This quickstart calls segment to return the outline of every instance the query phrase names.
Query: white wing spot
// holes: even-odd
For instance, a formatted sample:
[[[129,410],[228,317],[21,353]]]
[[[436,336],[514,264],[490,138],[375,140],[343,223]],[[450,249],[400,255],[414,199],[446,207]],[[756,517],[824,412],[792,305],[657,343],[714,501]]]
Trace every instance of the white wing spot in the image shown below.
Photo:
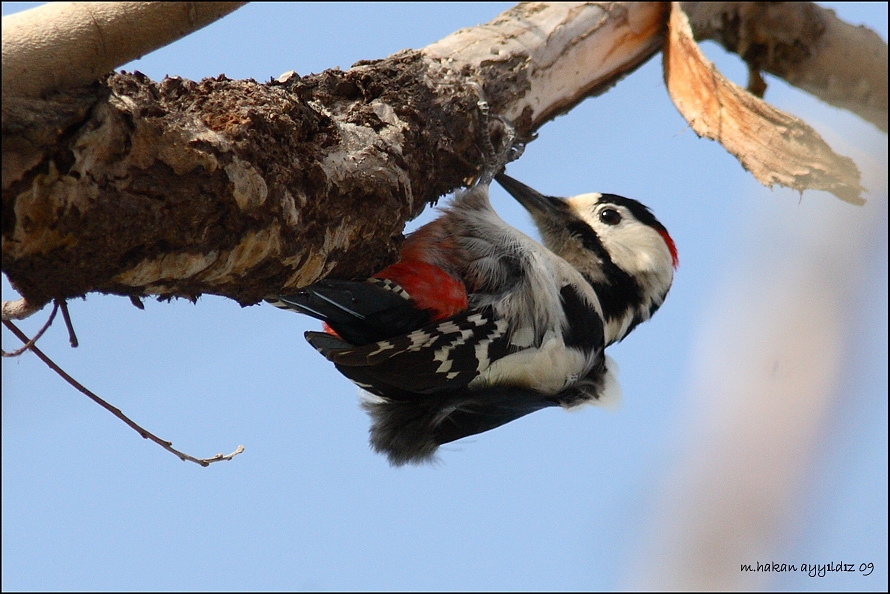
[[[450,371],[454,361],[449,357],[451,349],[448,347],[444,347],[436,351],[434,358],[435,361],[441,361],[441,365],[437,368],[436,373],[446,373]]]
[[[378,349],[371,353],[369,353],[368,357],[372,357],[381,353],[385,351],[393,349],[394,345],[388,341],[382,341],[377,344],[379,345]]]
[[[488,320],[480,313],[478,313],[467,317],[467,321],[477,326],[481,326],[485,324]]]

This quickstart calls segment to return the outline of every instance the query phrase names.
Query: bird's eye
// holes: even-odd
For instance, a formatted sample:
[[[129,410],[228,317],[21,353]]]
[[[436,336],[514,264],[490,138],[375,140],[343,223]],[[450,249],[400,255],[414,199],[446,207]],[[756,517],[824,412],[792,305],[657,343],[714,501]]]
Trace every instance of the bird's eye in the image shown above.
[[[621,222],[622,218],[620,214],[617,210],[610,208],[606,208],[600,212],[599,217],[604,224],[612,226],[617,225]]]

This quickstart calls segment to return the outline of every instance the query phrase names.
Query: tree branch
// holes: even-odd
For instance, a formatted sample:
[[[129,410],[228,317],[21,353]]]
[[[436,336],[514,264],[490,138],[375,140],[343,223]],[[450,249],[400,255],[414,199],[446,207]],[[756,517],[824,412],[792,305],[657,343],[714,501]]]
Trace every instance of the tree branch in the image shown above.
[[[45,303],[36,306],[22,297],[21,299],[5,301],[2,302],[2,321],[24,319],[41,310]]]
[[[218,78],[197,83],[173,77],[156,84],[139,74],[115,74],[75,95],[57,95],[44,107],[28,101],[4,101],[4,135],[25,140],[4,148],[3,267],[17,290],[35,304],[94,291],[134,296],[150,294],[193,298],[205,292],[228,296],[247,305],[267,295],[304,286],[330,273],[342,277],[369,275],[394,259],[404,224],[440,196],[504,165],[514,144],[530,140],[536,128],[589,93],[602,92],[660,49],[664,5],[652,3],[614,6],[546,5],[514,8],[486,26],[457,33],[421,52],[406,50],[383,60],[359,63],[346,72],[334,70],[301,78],[292,72],[266,84]],[[571,84],[557,85],[549,72],[565,53],[573,60],[590,60]],[[49,132],[33,134],[31,123],[48,121]]]
[[[3,96],[3,268],[16,290],[34,306],[95,291],[139,298],[144,295],[195,298],[202,293],[223,294],[247,306],[273,293],[295,290],[328,275],[355,277],[370,275],[395,259],[404,224],[445,193],[489,176],[518,155],[540,126],[588,96],[602,93],[661,49],[668,15],[664,3],[520,4],[482,26],[461,30],[420,51],[406,50],[382,60],[359,62],[347,71],[334,70],[303,77],[291,72],[265,84],[219,78],[194,82],[174,77],[155,83],[139,73],[110,75],[98,82],[42,97]],[[826,188],[851,201],[859,200],[858,172],[818,139],[816,173],[758,180],[799,188]],[[760,124],[773,127],[789,120],[775,109]],[[754,172],[743,151],[728,142],[727,146]],[[819,168],[826,164],[842,171],[828,171],[825,185]],[[724,143],[732,135],[710,135]]]

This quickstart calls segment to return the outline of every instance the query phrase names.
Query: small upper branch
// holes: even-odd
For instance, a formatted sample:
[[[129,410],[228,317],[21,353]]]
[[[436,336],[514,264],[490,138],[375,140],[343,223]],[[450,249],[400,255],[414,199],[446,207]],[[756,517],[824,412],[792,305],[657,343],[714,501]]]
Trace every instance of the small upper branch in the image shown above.
[[[23,298],[16,300],[2,301],[2,321],[24,319],[41,310],[45,303],[36,306],[25,299]]]
[[[50,315],[42,328],[30,339],[28,339],[22,347],[14,351],[10,352],[2,351],[2,357],[18,357],[34,345],[42,336],[51,325],[58,311],[59,307],[60,301],[56,301]],[[11,320],[4,318],[3,323],[9,322],[11,324]]]
[[[2,72],[2,93],[5,101],[7,96],[37,98],[46,93],[88,85],[115,68],[138,58],[207,25],[242,6],[243,2],[73,2],[69,3],[49,3],[33,9],[3,17]]]

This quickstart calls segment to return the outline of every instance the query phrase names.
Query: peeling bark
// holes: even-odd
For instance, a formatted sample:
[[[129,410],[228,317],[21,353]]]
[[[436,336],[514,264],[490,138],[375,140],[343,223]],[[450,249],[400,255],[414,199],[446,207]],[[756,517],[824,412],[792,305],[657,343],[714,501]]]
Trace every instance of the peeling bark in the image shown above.
[[[850,111],[870,122],[884,132],[888,131],[888,46],[874,31],[862,26],[857,27],[841,21],[833,11],[809,2],[685,2],[681,4],[688,16],[697,40],[714,40],[746,61],[754,72],[761,70],[774,75],[830,104]]]
[[[688,20],[677,2],[671,13],[668,41],[665,46],[665,79],[672,101],[697,134],[720,142],[761,183],[768,186],[778,184],[798,190],[813,189],[825,190],[852,204],[862,204],[859,170],[851,159],[835,154],[816,131],[799,119],[777,109],[726,79],[703,54],[694,41]]]

